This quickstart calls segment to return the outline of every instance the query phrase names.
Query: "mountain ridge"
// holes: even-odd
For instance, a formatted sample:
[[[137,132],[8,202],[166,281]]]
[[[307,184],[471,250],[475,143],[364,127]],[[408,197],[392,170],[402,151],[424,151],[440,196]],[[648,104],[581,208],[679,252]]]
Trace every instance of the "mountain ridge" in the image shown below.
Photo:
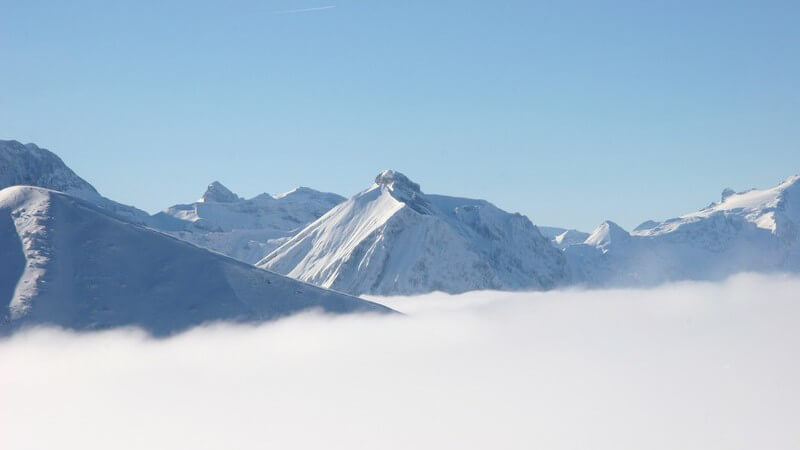
[[[423,193],[418,185],[403,174],[391,169],[379,173],[370,187],[334,208],[259,262],[258,266],[319,285],[357,294],[407,294],[433,291],[458,292],[475,289],[533,289],[552,288],[563,281],[565,264],[560,254],[525,216],[503,212],[487,201],[444,196]],[[539,256],[553,265],[540,263]]]
[[[388,308],[343,294],[322,289],[266,271],[209,251],[151,229],[119,219],[93,204],[67,194],[38,187],[14,186],[0,190],[0,246],[3,255],[0,289],[6,309],[0,312],[0,333],[8,333],[26,326],[46,324],[77,330],[95,330],[123,326],[138,326],[157,336],[169,335],[202,324],[215,321],[258,322],[313,308],[333,313],[358,312],[390,312]]]

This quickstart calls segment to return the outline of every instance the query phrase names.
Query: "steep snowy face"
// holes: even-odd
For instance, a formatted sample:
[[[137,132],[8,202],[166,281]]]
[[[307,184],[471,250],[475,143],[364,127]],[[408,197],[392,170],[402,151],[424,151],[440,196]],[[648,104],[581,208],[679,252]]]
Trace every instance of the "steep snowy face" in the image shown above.
[[[301,280],[355,294],[409,294],[434,291],[459,292],[476,289],[547,289],[563,281],[566,273],[564,257],[523,215],[506,213],[485,201],[424,194],[418,185],[399,172],[388,170],[379,173],[371,187],[334,208],[266,257],[257,265]]]
[[[209,184],[205,192],[197,202],[204,202],[231,203],[239,201],[241,199],[218,181],[215,181]]]
[[[17,186],[0,190],[0,333],[7,333],[26,325],[50,324],[78,330],[102,329],[120,326],[139,326],[156,335],[165,335],[207,322],[220,320],[249,322],[267,320],[310,308],[318,308],[328,312],[387,311],[385,307],[305,284],[250,266],[180,241],[150,229],[119,220],[89,203],[68,195],[40,188]]]
[[[24,145],[14,140],[0,140],[0,189],[16,185],[25,185],[38,186],[67,193],[81,197],[91,195],[99,195],[94,187],[74,173],[57,155],[32,143]]]
[[[66,193],[90,202],[123,219],[137,223],[148,223],[149,215],[145,212],[130,206],[118,203],[101,196],[94,187],[76,174],[55,154],[32,143],[24,145],[16,141],[0,140],[0,189],[11,186],[20,185],[38,186]]]
[[[631,285],[652,284],[668,281],[689,279],[704,280],[718,279],[739,272],[800,271],[800,177],[792,176],[771,189],[758,190],[754,189],[737,193],[729,189],[723,191],[720,200],[699,211],[661,222],[646,221],[629,234],[612,223],[607,222],[598,227],[584,243],[566,247],[565,251],[573,278],[591,284]]]
[[[591,234],[572,229],[574,230],[566,230],[552,238],[551,240],[556,247],[562,250],[569,246],[578,244],[584,242]]]
[[[246,201],[218,182],[212,182],[198,202],[173,206],[153,216],[152,226],[179,238],[251,264],[257,262],[304,227],[346,199],[335,194],[319,192],[309,188],[301,187],[287,193],[276,195],[262,194]]]
[[[583,241],[588,245],[598,248],[605,252],[611,248],[612,244],[617,246],[627,244],[630,240],[630,234],[617,224],[611,221],[605,221],[599,226]]]

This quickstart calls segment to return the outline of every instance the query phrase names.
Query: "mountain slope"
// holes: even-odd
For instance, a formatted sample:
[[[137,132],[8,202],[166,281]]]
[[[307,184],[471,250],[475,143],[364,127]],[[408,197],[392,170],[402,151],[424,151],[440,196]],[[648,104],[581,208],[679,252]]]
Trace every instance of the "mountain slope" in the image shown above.
[[[377,176],[373,185],[330,211],[259,262],[258,266],[286,274],[300,280],[354,294],[410,294],[434,291],[457,292],[478,289],[548,289],[564,281],[566,271],[564,258],[523,215],[506,213],[485,201],[424,194],[418,186],[401,173],[385,170]]]
[[[661,222],[647,221],[630,233],[609,221],[601,225],[581,244],[566,247],[565,252],[573,278],[590,284],[611,285],[651,284],[677,280],[714,280],[739,272],[800,271],[800,177],[794,175],[773,188],[736,193],[729,189],[724,190],[721,200],[699,211]]]
[[[209,185],[206,191],[197,202],[191,204],[175,205],[153,216],[151,225],[176,237],[251,264],[256,263],[307,225],[346,199],[335,194],[319,192],[309,188],[301,187],[284,194],[275,195],[263,194],[248,200],[239,197],[217,181]]]
[[[94,205],[66,194],[35,187],[15,186],[0,191],[0,302],[0,332],[6,333],[25,325],[52,324],[76,330],[98,329],[133,325],[141,327],[156,335],[165,335],[203,323],[216,320],[247,321],[267,320],[309,308],[319,308],[329,312],[388,311],[382,306],[298,282],[196,247],[152,230],[117,219]]]
[[[37,186],[66,193],[85,200],[122,219],[136,223],[148,223],[149,215],[145,212],[133,207],[115,202],[104,197],[90,184],[76,174],[55,154],[32,143],[24,145],[17,141],[11,140],[0,140],[0,189],[11,186],[20,185]]]

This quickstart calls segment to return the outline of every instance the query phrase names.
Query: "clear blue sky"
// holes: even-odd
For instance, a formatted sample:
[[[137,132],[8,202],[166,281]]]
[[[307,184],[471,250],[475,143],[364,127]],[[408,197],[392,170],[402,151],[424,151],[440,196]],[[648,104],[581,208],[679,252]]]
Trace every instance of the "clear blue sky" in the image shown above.
[[[394,168],[407,174],[427,192],[485,198],[503,208],[524,213],[536,223],[590,229],[606,218],[629,228],[646,219],[663,219],[707,205],[727,186],[737,189],[772,185],[800,170],[800,3],[796,1],[513,1],[285,0],[244,2],[74,1],[0,1],[0,138],[34,142],[51,149],[108,197],[152,211],[198,198],[209,181],[218,179],[242,196],[285,191],[300,184],[348,195],[365,188],[380,169]],[[286,11],[330,6],[310,11]]]

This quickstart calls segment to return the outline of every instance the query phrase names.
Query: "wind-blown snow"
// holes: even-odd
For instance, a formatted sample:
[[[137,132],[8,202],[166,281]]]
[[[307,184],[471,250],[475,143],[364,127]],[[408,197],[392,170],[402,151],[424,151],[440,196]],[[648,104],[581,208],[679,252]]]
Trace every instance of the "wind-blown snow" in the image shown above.
[[[0,335],[27,325],[46,323],[79,330],[138,325],[157,335],[164,335],[206,322],[222,320],[253,322],[272,319],[308,308],[319,308],[329,312],[386,311],[383,307],[309,285],[238,262],[146,228],[122,221],[89,203],[68,195],[36,187],[16,186],[0,190],[0,246],[3,258],[0,267],[0,306]]]
[[[723,283],[684,283],[643,290],[561,291],[541,293],[476,292],[455,296],[440,294],[384,300],[409,315],[323,317],[305,314],[258,327],[208,327],[163,340],[152,340],[133,330],[79,335],[36,329],[0,342],[0,415],[3,449],[195,449],[513,449],[788,450],[800,447],[796,410],[800,400],[800,361],[796,356],[800,330],[800,280],[782,277],[740,276]]]
[[[459,292],[476,289],[548,289],[565,280],[565,263],[563,257],[524,215],[505,213],[486,201],[424,194],[418,185],[396,171],[382,171],[376,178],[372,186],[328,212],[259,262],[258,266],[304,281],[354,294],[408,294],[434,291]]]

